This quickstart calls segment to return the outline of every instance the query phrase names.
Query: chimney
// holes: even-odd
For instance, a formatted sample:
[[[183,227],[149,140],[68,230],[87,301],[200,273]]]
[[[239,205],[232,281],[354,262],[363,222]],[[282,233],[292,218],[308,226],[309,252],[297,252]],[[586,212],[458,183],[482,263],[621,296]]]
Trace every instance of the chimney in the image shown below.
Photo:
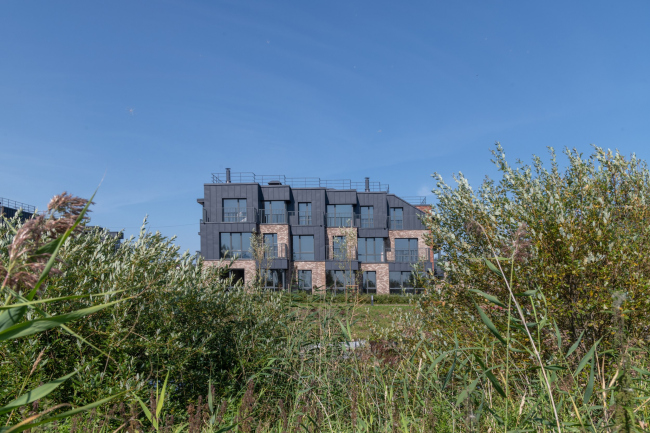
[[[231,175],[230,168],[226,168],[226,183],[231,183]]]
[[[369,177],[365,177],[365,192],[369,192],[370,190],[369,181]]]

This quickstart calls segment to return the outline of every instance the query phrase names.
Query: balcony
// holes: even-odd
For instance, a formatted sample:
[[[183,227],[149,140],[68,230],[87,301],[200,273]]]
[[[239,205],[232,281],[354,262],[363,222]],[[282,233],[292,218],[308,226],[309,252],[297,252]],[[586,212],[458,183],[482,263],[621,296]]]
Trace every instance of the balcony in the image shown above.
[[[323,224],[323,216],[321,213],[319,219],[318,215],[313,219],[311,211],[289,211],[288,214],[289,223],[292,225],[319,225]]]
[[[249,250],[221,250],[221,257],[225,259],[252,259],[253,255],[251,251]]]
[[[386,251],[384,250],[379,252],[365,253],[358,253],[358,259],[360,262],[371,263],[382,263],[386,262]]]
[[[390,230],[424,230],[425,226],[417,215],[410,216],[402,216],[398,217],[390,216],[387,217],[387,225]]]
[[[258,212],[256,208],[251,207],[249,208],[218,208],[217,210],[218,214],[215,222],[206,214],[206,222],[240,223],[257,223],[257,214]]]
[[[359,227],[360,221],[360,214],[344,213],[325,213],[326,227]]]
[[[351,247],[347,249],[347,253],[345,247],[334,246],[326,245],[326,260],[339,261],[354,261],[358,260],[358,253],[356,247]]]
[[[286,210],[277,210],[259,209],[259,220],[260,224],[288,224],[288,214]]]
[[[264,245],[264,258],[268,260],[279,259],[288,259],[288,248],[287,244],[283,243]]]
[[[428,248],[418,248],[416,249],[386,249],[385,252],[386,261],[390,262],[401,263],[416,263],[420,261],[429,262],[431,257],[430,254],[431,250]]]
[[[374,228],[374,219],[372,216],[366,217],[368,216],[362,216],[360,219],[360,228]]]

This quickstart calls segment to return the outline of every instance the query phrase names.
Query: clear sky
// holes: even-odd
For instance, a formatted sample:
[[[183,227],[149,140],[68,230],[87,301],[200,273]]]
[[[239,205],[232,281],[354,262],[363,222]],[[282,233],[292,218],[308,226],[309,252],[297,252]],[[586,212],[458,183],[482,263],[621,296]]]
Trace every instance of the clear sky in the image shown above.
[[[199,248],[200,207],[196,202],[212,172],[231,170],[363,181],[364,177],[390,184],[390,191],[400,195],[425,195],[434,187],[430,174],[439,171],[448,180],[460,170],[477,186],[485,175],[495,175],[488,150],[499,140],[511,161],[546,154],[546,146],[573,147],[590,153],[590,143],[650,159],[650,1],[619,2],[383,1],[54,1],[46,2],[3,0],[0,7],[0,196],[44,207],[51,196],[65,190],[87,198],[104,177],[97,196],[92,223],[134,234],[147,213],[151,228],[168,235],[178,234],[178,245],[193,252]]]

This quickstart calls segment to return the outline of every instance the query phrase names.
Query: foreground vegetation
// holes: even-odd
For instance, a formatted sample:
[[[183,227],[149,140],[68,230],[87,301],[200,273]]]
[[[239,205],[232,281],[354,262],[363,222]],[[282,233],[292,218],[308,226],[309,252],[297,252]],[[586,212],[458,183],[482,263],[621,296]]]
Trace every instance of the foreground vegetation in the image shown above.
[[[432,241],[448,258],[445,281],[429,280],[427,294],[406,299],[412,303],[368,305],[364,297],[350,297],[349,302],[230,286],[224,269],[203,266],[201,259],[180,253],[171,240],[145,230],[116,248],[116,240],[99,230],[80,232],[85,203],[64,195],[54,199],[48,215],[21,226],[15,219],[0,229],[4,307],[0,313],[0,419],[4,431],[229,431],[252,432],[328,431],[408,432],[535,431],[647,431],[650,427],[650,358],[648,354],[648,227],[644,222],[650,177],[644,162],[597,150],[588,159],[569,151],[569,167],[562,173],[556,164],[547,172],[539,159],[533,167],[510,168],[499,146],[494,158],[504,177],[497,183],[489,180],[475,193],[461,176],[455,189],[438,180],[438,204],[427,218]],[[370,342],[358,348],[348,342],[360,338]]]

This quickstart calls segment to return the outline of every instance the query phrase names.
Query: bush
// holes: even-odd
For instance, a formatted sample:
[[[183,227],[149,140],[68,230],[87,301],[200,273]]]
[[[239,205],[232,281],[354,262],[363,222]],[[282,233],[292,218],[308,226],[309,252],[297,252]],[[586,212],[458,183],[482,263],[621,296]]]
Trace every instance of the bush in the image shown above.
[[[575,150],[565,150],[569,165],[562,170],[551,147],[551,169],[545,168],[540,158],[535,157],[532,166],[521,164],[515,169],[507,163],[502,147],[497,143],[493,161],[503,176],[498,182],[487,178],[476,192],[461,173],[456,178],[457,188],[450,187],[436,173],[438,202],[426,219],[432,243],[440,246],[447,260],[439,262],[445,271],[446,279],[438,306],[444,303],[458,309],[456,321],[470,332],[473,328],[470,318],[476,311],[468,289],[477,289],[506,299],[502,277],[488,270],[488,265],[482,258],[489,257],[493,265],[500,266],[513,278],[514,290],[520,293],[538,289],[546,295],[548,311],[560,328],[574,340],[584,331],[590,342],[603,338],[606,343],[612,336],[613,317],[609,308],[616,293],[623,293],[627,300],[626,318],[633,336],[647,336],[650,319],[647,313],[650,296],[650,228],[649,224],[650,176],[646,163],[633,156],[628,159],[619,154],[596,147],[591,155],[584,157]]]

